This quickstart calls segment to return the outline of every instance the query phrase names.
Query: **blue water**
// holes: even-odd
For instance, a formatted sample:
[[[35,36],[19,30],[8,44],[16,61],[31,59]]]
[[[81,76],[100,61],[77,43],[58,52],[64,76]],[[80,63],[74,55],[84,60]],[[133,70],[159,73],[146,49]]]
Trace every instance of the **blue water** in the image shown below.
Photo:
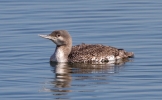
[[[14,0],[1,0],[0,3],[0,100],[48,100],[58,99],[65,100],[86,100],[90,99],[95,100],[102,99],[124,100],[128,99],[135,100],[141,99],[145,100],[152,99],[161,100],[162,96],[162,49],[162,0],[137,0],[133,1],[127,0],[82,0],[78,1],[60,0],[34,0],[30,1]],[[113,46],[119,48],[123,48],[127,51],[131,51],[135,53],[135,57],[129,61],[118,65],[103,66],[97,65],[94,66],[90,65],[69,65],[49,64],[49,57],[54,53],[55,46],[51,41],[38,37],[38,34],[49,34],[53,31],[59,29],[64,29],[69,31],[73,39],[73,46],[81,43],[96,44],[96,43]]]

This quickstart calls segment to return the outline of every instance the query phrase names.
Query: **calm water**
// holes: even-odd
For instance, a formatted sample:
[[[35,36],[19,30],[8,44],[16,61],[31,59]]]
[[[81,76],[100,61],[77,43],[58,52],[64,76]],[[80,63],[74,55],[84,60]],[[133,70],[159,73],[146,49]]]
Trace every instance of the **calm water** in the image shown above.
[[[102,99],[124,100],[129,99],[133,100],[142,99],[162,99],[162,0],[137,0],[133,1],[127,0],[79,0],[81,1],[73,0],[32,0],[31,2],[19,0],[1,0],[0,3],[0,100],[51,100],[55,99],[68,100],[86,100],[91,99],[95,100]],[[73,39],[73,46],[84,42],[91,44],[100,43],[106,45],[114,46],[119,48],[123,48],[128,51],[133,51],[135,54],[135,58],[127,62],[116,65],[95,65],[75,64],[77,65],[53,64],[49,64],[49,58],[52,54],[54,52],[55,46],[51,41],[40,38],[37,34],[48,34],[57,29],[65,29],[69,31]]]

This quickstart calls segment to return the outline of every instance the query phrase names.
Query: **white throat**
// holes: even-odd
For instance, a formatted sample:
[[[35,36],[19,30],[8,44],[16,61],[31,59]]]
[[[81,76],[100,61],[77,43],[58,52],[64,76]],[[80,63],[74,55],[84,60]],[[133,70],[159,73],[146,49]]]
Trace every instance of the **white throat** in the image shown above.
[[[68,58],[66,56],[65,58],[65,53],[62,48],[56,47],[54,54],[51,56],[50,61],[59,62],[68,62]]]

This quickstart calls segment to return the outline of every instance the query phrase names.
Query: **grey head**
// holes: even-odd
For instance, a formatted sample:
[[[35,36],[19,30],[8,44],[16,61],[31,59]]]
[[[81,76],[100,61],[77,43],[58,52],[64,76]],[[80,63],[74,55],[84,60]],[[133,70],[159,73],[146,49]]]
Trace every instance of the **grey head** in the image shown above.
[[[53,55],[50,57],[50,61],[59,62],[68,62],[68,55],[70,54],[72,47],[72,39],[69,33],[65,30],[56,30],[51,33],[52,34],[46,35],[39,35],[40,37],[51,40],[53,42],[56,44],[56,48]]]
[[[72,39],[69,33],[65,30],[56,30],[51,33],[52,34],[46,35],[39,35],[40,37],[48,39],[55,43],[57,46],[72,46]]]

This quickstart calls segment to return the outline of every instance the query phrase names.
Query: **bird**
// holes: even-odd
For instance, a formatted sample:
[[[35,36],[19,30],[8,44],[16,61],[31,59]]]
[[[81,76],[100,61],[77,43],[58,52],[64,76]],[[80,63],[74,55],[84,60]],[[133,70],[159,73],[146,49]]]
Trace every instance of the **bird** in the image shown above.
[[[55,50],[53,54],[50,58],[50,61],[53,62],[63,62],[82,63],[89,62],[87,63],[94,62],[106,62],[115,61],[121,59],[128,58],[132,58],[134,57],[134,53],[132,52],[128,52],[123,49],[119,49],[115,47],[103,45],[101,44],[87,44],[83,43],[78,45],[72,46],[72,38],[69,33],[68,31],[64,30],[56,30],[51,33],[52,34],[46,35],[39,35],[40,37],[51,40],[52,42],[56,44],[56,46]]]

